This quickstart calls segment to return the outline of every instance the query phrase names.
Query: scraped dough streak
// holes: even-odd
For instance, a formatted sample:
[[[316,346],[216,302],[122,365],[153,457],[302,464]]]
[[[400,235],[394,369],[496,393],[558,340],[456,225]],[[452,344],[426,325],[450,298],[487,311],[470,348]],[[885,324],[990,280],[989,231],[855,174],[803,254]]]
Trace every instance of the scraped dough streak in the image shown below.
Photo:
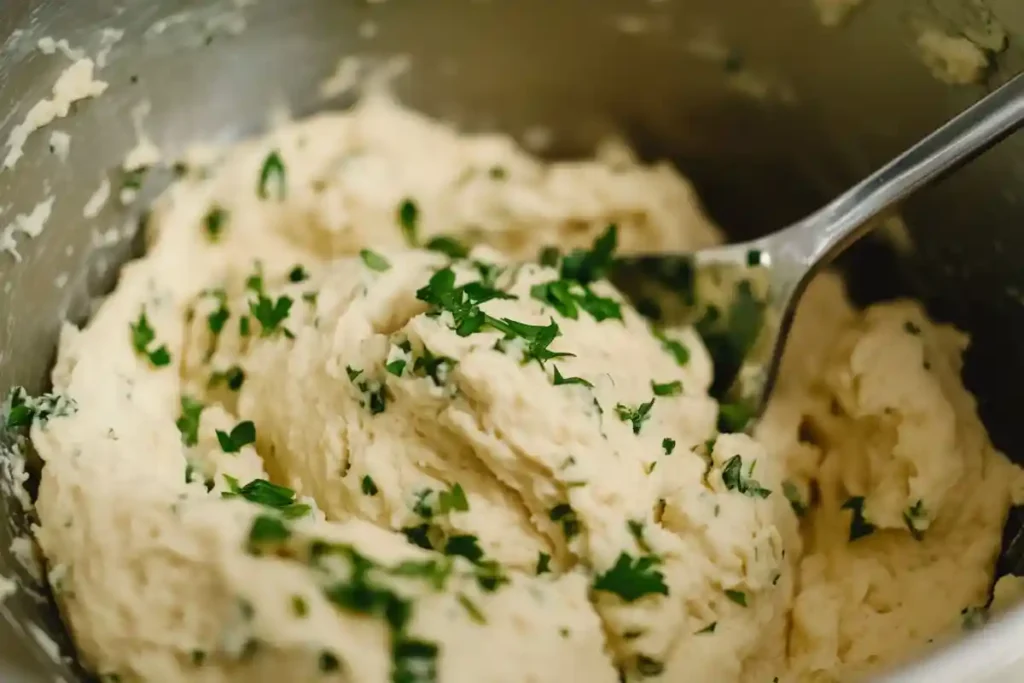
[[[993,449],[959,378],[964,335],[929,321],[916,304],[901,301],[854,312],[837,278],[822,276],[807,295],[775,400],[755,437],[716,433],[711,358],[692,329],[665,331],[690,352],[683,365],[608,283],[596,283],[594,294],[621,303],[622,321],[565,317],[531,293],[558,275],[550,266],[514,266],[548,244],[581,248],[616,222],[623,251],[694,250],[720,240],[688,183],[666,164],[643,166],[619,146],[590,161],[542,163],[503,136],[466,136],[374,97],[352,111],[293,123],[239,146],[174,185],[153,210],[148,254],[124,268],[119,286],[84,329],[65,327],[53,376],[54,388],[77,401],[78,413],[33,427],[32,440],[45,463],[38,502],[40,542],[51,566],[63,566],[59,597],[83,657],[97,672],[130,681],[390,680],[401,654],[385,618],[360,614],[328,591],[325,575],[348,585],[355,567],[340,561],[340,577],[319,566],[311,550],[318,541],[346,545],[368,559],[375,579],[412,606],[404,635],[438,647],[436,680],[443,683],[617,681],[620,666],[633,679],[765,682],[839,680],[900,656],[956,625],[963,607],[983,604],[1018,471]],[[492,283],[511,297],[481,304],[489,316],[543,327],[556,319],[560,332],[549,350],[575,355],[531,363],[526,346],[487,329],[460,337],[450,313],[432,315],[417,293],[448,260],[440,253],[409,249],[398,223],[409,199],[420,241],[446,233],[481,245],[451,267],[459,285],[504,268]],[[269,509],[223,492],[268,475],[315,509],[289,524],[289,544],[268,555],[247,550],[254,520]],[[410,544],[402,532],[430,522],[421,540],[440,548],[455,538],[476,537],[479,563],[494,561],[509,581],[489,590],[459,556],[444,587],[383,568],[442,557]],[[624,558],[656,557],[665,587],[628,602],[624,594],[592,587]],[[133,349],[131,327],[143,311],[173,362],[159,369]],[[255,273],[269,304],[284,297],[293,303],[275,334],[248,316]],[[185,447],[176,424],[184,395],[205,403],[194,444]],[[874,533],[851,543],[849,500],[860,497]],[[638,426],[618,415],[652,399],[652,383],[678,383],[678,394],[657,396]],[[253,420],[257,440],[226,454],[221,443],[242,420]],[[725,471],[738,455],[744,477],[770,494],[744,494]],[[271,152],[279,154],[284,172],[259,191]],[[216,379],[236,367],[245,374],[237,393]],[[230,315],[215,336],[209,322],[223,307]],[[441,503],[459,484],[466,506]],[[554,370],[592,385],[553,383]],[[391,267],[356,256],[368,246]],[[799,520],[783,490],[808,508]]]

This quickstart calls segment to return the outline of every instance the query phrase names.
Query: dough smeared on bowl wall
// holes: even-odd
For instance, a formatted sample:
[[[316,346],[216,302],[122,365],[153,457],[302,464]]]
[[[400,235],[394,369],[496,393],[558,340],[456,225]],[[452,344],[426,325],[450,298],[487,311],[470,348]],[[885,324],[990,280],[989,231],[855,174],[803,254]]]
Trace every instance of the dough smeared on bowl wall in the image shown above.
[[[14,406],[44,461],[37,536],[51,567],[63,567],[56,591],[85,663],[123,681],[347,680],[360,681],[594,681],[639,680],[804,681],[839,678],[892,659],[955,626],[962,609],[983,605],[1018,471],[992,448],[958,376],[964,337],[932,323],[911,303],[852,311],[837,278],[821,277],[808,296],[775,401],[753,437],[718,432],[719,406],[709,395],[714,363],[694,329],[661,328],[641,316],[604,278],[613,250],[692,250],[720,239],[686,181],[667,165],[643,166],[620,148],[586,162],[541,163],[501,136],[467,136],[375,98],[352,111],[293,123],[225,152],[214,165],[191,169],[153,208],[148,254],[124,268],[120,284],[85,329],[65,328],[52,381],[62,404],[20,396]]]

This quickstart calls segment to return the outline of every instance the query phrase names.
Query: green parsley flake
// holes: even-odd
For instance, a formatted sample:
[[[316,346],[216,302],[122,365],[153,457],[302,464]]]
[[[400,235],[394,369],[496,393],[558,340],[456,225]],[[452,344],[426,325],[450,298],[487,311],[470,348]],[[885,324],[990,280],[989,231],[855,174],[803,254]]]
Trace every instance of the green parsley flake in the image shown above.
[[[14,429],[31,426],[34,421],[44,425],[52,418],[64,417],[73,414],[77,411],[77,405],[75,401],[60,394],[43,394],[36,398],[31,397],[23,387],[16,386],[9,391],[7,399],[9,410],[6,421],[7,429]]]
[[[543,552],[539,552],[538,561],[536,567],[535,575],[542,575],[540,574],[550,573],[550,566],[551,556]]]
[[[664,575],[655,568],[661,561],[655,556],[644,556],[635,559],[623,551],[612,568],[597,577],[593,585],[593,590],[615,594],[628,603],[632,603],[647,595],[669,595],[669,590],[664,581]]]
[[[257,193],[260,199],[266,200],[271,198],[271,185],[275,190],[273,195],[276,200],[281,201],[286,197],[286,171],[284,163],[278,151],[274,150],[266,157],[261,168]]]
[[[662,441],[662,447],[664,451],[665,455],[670,455],[674,452],[676,445],[676,440],[669,438],[664,438]]]
[[[289,488],[277,485],[264,479],[254,479],[242,487],[238,487],[238,481],[225,475],[230,490],[222,494],[222,498],[231,498],[240,497],[254,503],[280,511],[286,519],[296,519],[306,515],[312,510],[309,505],[297,502],[295,492]]]
[[[467,498],[463,489],[459,483],[455,483],[449,491],[441,491],[439,495],[439,508],[441,515],[453,511],[465,512],[469,510],[469,504]]]
[[[362,249],[360,252],[360,257],[366,267],[374,271],[381,272],[385,272],[391,268],[390,262],[383,256],[369,249]]]
[[[392,645],[393,668],[390,680],[396,683],[437,683],[437,661],[439,653],[439,647],[435,644],[415,639],[405,638]]]
[[[553,385],[557,386],[564,385],[581,385],[589,388],[593,388],[593,384],[585,379],[578,377],[563,377],[556,365],[554,369]]]
[[[282,296],[273,300],[260,293],[255,301],[250,301],[249,308],[252,315],[261,325],[261,337],[269,337],[278,332],[284,332],[287,337],[289,332],[282,325],[288,318],[293,302],[290,297]]]
[[[203,403],[184,394],[180,399],[181,414],[175,423],[181,434],[183,444],[190,447],[195,446],[198,442],[198,434],[200,423],[200,416],[205,407]]]
[[[407,365],[407,361],[400,359],[387,363],[385,367],[388,373],[398,377],[401,377]]]
[[[238,453],[245,446],[255,443],[256,439],[256,433],[253,421],[243,421],[237,425],[228,433],[220,430],[216,430],[216,436],[221,447],[225,453]]]
[[[723,433],[742,433],[756,416],[756,410],[749,403],[742,401],[731,403],[721,403],[719,409],[718,425],[718,430]]]
[[[552,521],[560,524],[567,540],[574,538],[581,531],[581,525],[575,512],[571,506],[567,503],[563,503],[557,505],[550,510],[549,517]]]
[[[250,550],[257,550],[264,546],[278,544],[286,542],[291,538],[291,532],[285,521],[279,517],[261,514],[255,517],[251,526],[248,539]]]
[[[602,235],[596,239],[590,250],[575,250],[563,258],[561,264],[561,273],[562,279],[575,281],[582,285],[587,285],[604,277],[610,269],[614,261],[613,255],[617,245],[617,228],[616,224],[610,224]]]
[[[680,342],[670,338],[661,331],[656,329],[654,331],[655,337],[659,340],[662,346],[663,350],[670,354],[679,366],[686,366],[690,359],[690,353],[687,347]]]
[[[457,599],[460,604],[466,611],[472,621],[480,625],[484,625],[487,623],[486,618],[481,610],[466,596],[460,593],[457,597]]]
[[[429,250],[445,254],[450,258],[455,260],[467,258],[470,249],[454,238],[449,236],[440,235],[430,239],[425,246]]]
[[[789,502],[795,514],[799,517],[805,516],[808,507],[802,498],[799,490],[795,484],[788,480],[783,482],[782,487],[783,493]]]
[[[207,325],[212,335],[217,336],[222,332],[227,321],[230,317],[230,313],[227,307],[227,296],[225,291],[221,289],[209,291],[208,295],[213,297],[219,306],[207,316]]]
[[[305,618],[309,612],[309,608],[307,600],[301,596],[297,595],[293,595],[291,601],[292,610],[296,617]]]
[[[681,381],[674,381],[666,383],[656,383],[652,381],[651,384],[653,392],[655,396],[668,397],[681,395],[683,391],[683,386]]]
[[[151,365],[156,368],[165,367],[171,363],[171,358],[167,347],[163,345],[153,348],[156,338],[155,332],[151,326],[144,309],[136,322],[131,324],[131,339],[133,348],[137,354],[146,357]]]
[[[717,625],[717,621],[716,621],[709,624],[695,633],[696,635],[705,634],[712,634],[715,632]]]
[[[379,490],[371,476],[366,475],[362,478],[361,485],[362,493],[368,496],[375,496],[378,494]]]
[[[232,391],[239,391],[243,385],[246,377],[244,370],[240,366],[234,365],[223,371],[213,372],[208,383],[209,388],[215,388],[221,385],[225,385]]]
[[[204,222],[206,234],[210,241],[215,242],[219,241],[228,218],[228,212],[221,207],[216,205],[204,216]]]
[[[741,455],[735,455],[727,461],[722,470],[722,479],[726,488],[754,498],[767,498],[772,492],[762,487],[759,482],[752,478],[754,468],[756,461],[751,464],[748,475],[744,475]]]
[[[876,527],[865,518],[863,512],[865,500],[863,496],[856,496],[848,499],[840,508],[852,511],[849,533],[849,541],[852,542],[865,537],[871,534],[875,531]]]
[[[400,203],[398,208],[397,215],[398,222],[401,228],[404,239],[409,246],[416,246],[418,242],[419,209],[416,203],[411,199],[407,198]]]
[[[319,669],[322,673],[332,673],[341,669],[341,663],[337,656],[330,652],[325,651],[320,654],[318,663]]]
[[[538,255],[538,259],[539,264],[548,267],[557,268],[561,258],[560,250],[556,247],[552,246],[545,246],[540,251]]]
[[[459,336],[465,337],[480,331],[487,325],[503,332],[510,336],[516,336],[511,331],[506,321],[496,319],[484,313],[480,308],[481,304],[494,299],[514,299],[515,297],[492,287],[482,282],[472,282],[460,287],[455,287],[456,276],[452,268],[444,268],[433,274],[427,284],[416,292],[417,299],[431,305],[428,315],[436,317],[445,311],[451,315],[454,329]]]
[[[598,322],[611,319],[622,320],[621,305],[613,299],[597,295],[589,287],[570,280],[556,280],[532,286],[530,291],[533,298],[553,307],[563,316],[572,319],[578,319],[578,309],[581,308]]]
[[[738,590],[726,589],[724,592],[727,598],[741,607],[746,607],[748,606],[746,593]]]
[[[309,279],[310,275],[301,264],[295,266],[289,271],[288,278],[289,282],[294,283],[300,283]]]
[[[639,434],[644,423],[650,418],[652,409],[654,404],[654,398],[653,400],[633,408],[620,403],[616,405],[616,412],[619,418],[624,422],[628,422],[632,424],[632,429],[634,434]]]
[[[149,170],[149,166],[143,166],[130,170],[125,170],[122,182],[122,188],[128,190],[137,190],[141,189],[145,177]]]

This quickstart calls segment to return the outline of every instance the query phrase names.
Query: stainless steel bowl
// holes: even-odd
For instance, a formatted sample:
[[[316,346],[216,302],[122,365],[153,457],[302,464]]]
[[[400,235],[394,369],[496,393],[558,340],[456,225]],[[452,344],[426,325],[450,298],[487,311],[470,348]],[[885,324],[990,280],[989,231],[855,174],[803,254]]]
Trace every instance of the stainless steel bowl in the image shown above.
[[[766,232],[798,217],[1024,66],[1024,5],[1017,0],[865,0],[838,27],[824,27],[813,0],[403,0],[156,0],[123,4],[108,0],[6,0],[0,13],[0,142],[70,63],[60,52],[46,56],[37,41],[48,35],[94,56],[105,48],[103,28],[125,31],[111,48],[101,76],[111,87],[101,98],[79,102],[72,116],[32,136],[15,171],[0,172],[0,229],[50,195],[57,197],[44,233],[18,243],[21,260],[0,254],[0,391],[19,383],[35,391],[45,387],[61,319],[84,320],[94,299],[111,289],[119,265],[138,247],[128,236],[109,243],[96,237],[133,219],[113,204],[93,219],[83,218],[81,209],[104,175],[113,178],[125,152],[137,142],[129,112],[141,101],[153,103],[143,127],[160,147],[173,152],[194,141],[235,139],[265,127],[268,111],[286,102],[296,115],[349,104],[344,98],[322,101],[316,87],[343,54],[378,59],[408,54],[411,67],[394,85],[405,102],[470,129],[499,128],[529,137],[538,124],[553,132],[549,155],[581,154],[609,130],[625,133],[645,156],[672,158],[694,180],[714,217],[736,236]],[[909,231],[897,240],[866,242],[844,260],[854,292],[862,301],[906,292],[925,298],[934,314],[973,332],[966,375],[997,445],[1024,462],[1019,413],[1024,396],[1024,196],[1024,140],[1017,138],[905,207]],[[55,663],[30,637],[39,628],[71,652],[52,605],[20,593],[0,608],[0,614],[24,640],[0,631],[0,681],[80,680],[71,658]],[[893,680],[976,681],[1015,655],[1024,634],[1024,613],[1016,613],[896,674]],[[922,57],[917,37],[928,27],[970,39],[982,48],[990,66],[972,83],[950,86],[934,76]],[[8,551],[10,539],[31,524],[15,501],[0,498],[0,573],[34,583]],[[72,134],[67,161],[46,147],[53,128]]]

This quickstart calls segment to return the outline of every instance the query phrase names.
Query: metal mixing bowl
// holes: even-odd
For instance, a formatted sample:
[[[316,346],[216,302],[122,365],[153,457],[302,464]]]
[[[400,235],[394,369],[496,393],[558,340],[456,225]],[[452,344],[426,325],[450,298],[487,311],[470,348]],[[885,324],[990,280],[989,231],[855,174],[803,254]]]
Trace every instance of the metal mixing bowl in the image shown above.
[[[103,47],[103,28],[123,30],[99,76],[111,85],[103,97],[78,103],[72,116],[31,137],[16,171],[0,173],[0,229],[50,195],[57,197],[44,233],[18,244],[21,260],[0,254],[0,391],[20,383],[37,392],[45,387],[61,319],[84,320],[95,298],[111,289],[119,265],[138,247],[132,239],[102,239],[131,218],[115,201],[94,219],[83,218],[82,207],[105,175],[111,177],[136,138],[128,112],[145,99],[153,105],[143,127],[159,146],[173,153],[198,140],[226,141],[264,128],[267,111],[286,103],[297,116],[350,103],[346,99],[321,100],[317,88],[341,55],[410,56],[410,70],[394,84],[403,101],[469,129],[498,128],[535,139],[538,124],[552,132],[548,155],[584,154],[607,131],[623,132],[646,157],[670,157],[694,180],[712,214],[735,236],[766,232],[798,217],[1024,66],[1024,5],[1018,0],[866,0],[838,27],[823,26],[813,0],[393,0],[224,0],[153,0],[120,4],[112,0],[7,0],[0,5],[0,141],[4,139],[70,62],[59,52],[47,56],[36,47],[40,37],[64,38],[94,57]],[[909,203],[904,214],[910,233],[861,245],[844,260],[854,292],[861,301],[907,292],[924,298],[935,315],[971,331],[975,339],[967,360],[967,378],[997,445],[1024,462],[1018,415],[1024,394],[1024,296],[1024,139],[1011,140],[955,178]],[[896,674],[895,680],[976,681],[1013,656],[1024,638],[1024,613],[1016,613]],[[939,81],[924,64],[916,38],[928,27],[969,38],[983,47],[991,66],[974,83],[952,86]],[[72,661],[54,662],[29,638],[16,640],[5,630],[0,632],[0,681],[80,680]],[[19,592],[0,611],[16,632],[41,628],[71,653],[52,606]],[[14,500],[0,500],[0,573],[34,583],[8,552],[9,541],[30,523]],[[50,130],[70,132],[73,141],[66,162],[46,146]],[[999,570],[1013,571],[1011,554]]]

